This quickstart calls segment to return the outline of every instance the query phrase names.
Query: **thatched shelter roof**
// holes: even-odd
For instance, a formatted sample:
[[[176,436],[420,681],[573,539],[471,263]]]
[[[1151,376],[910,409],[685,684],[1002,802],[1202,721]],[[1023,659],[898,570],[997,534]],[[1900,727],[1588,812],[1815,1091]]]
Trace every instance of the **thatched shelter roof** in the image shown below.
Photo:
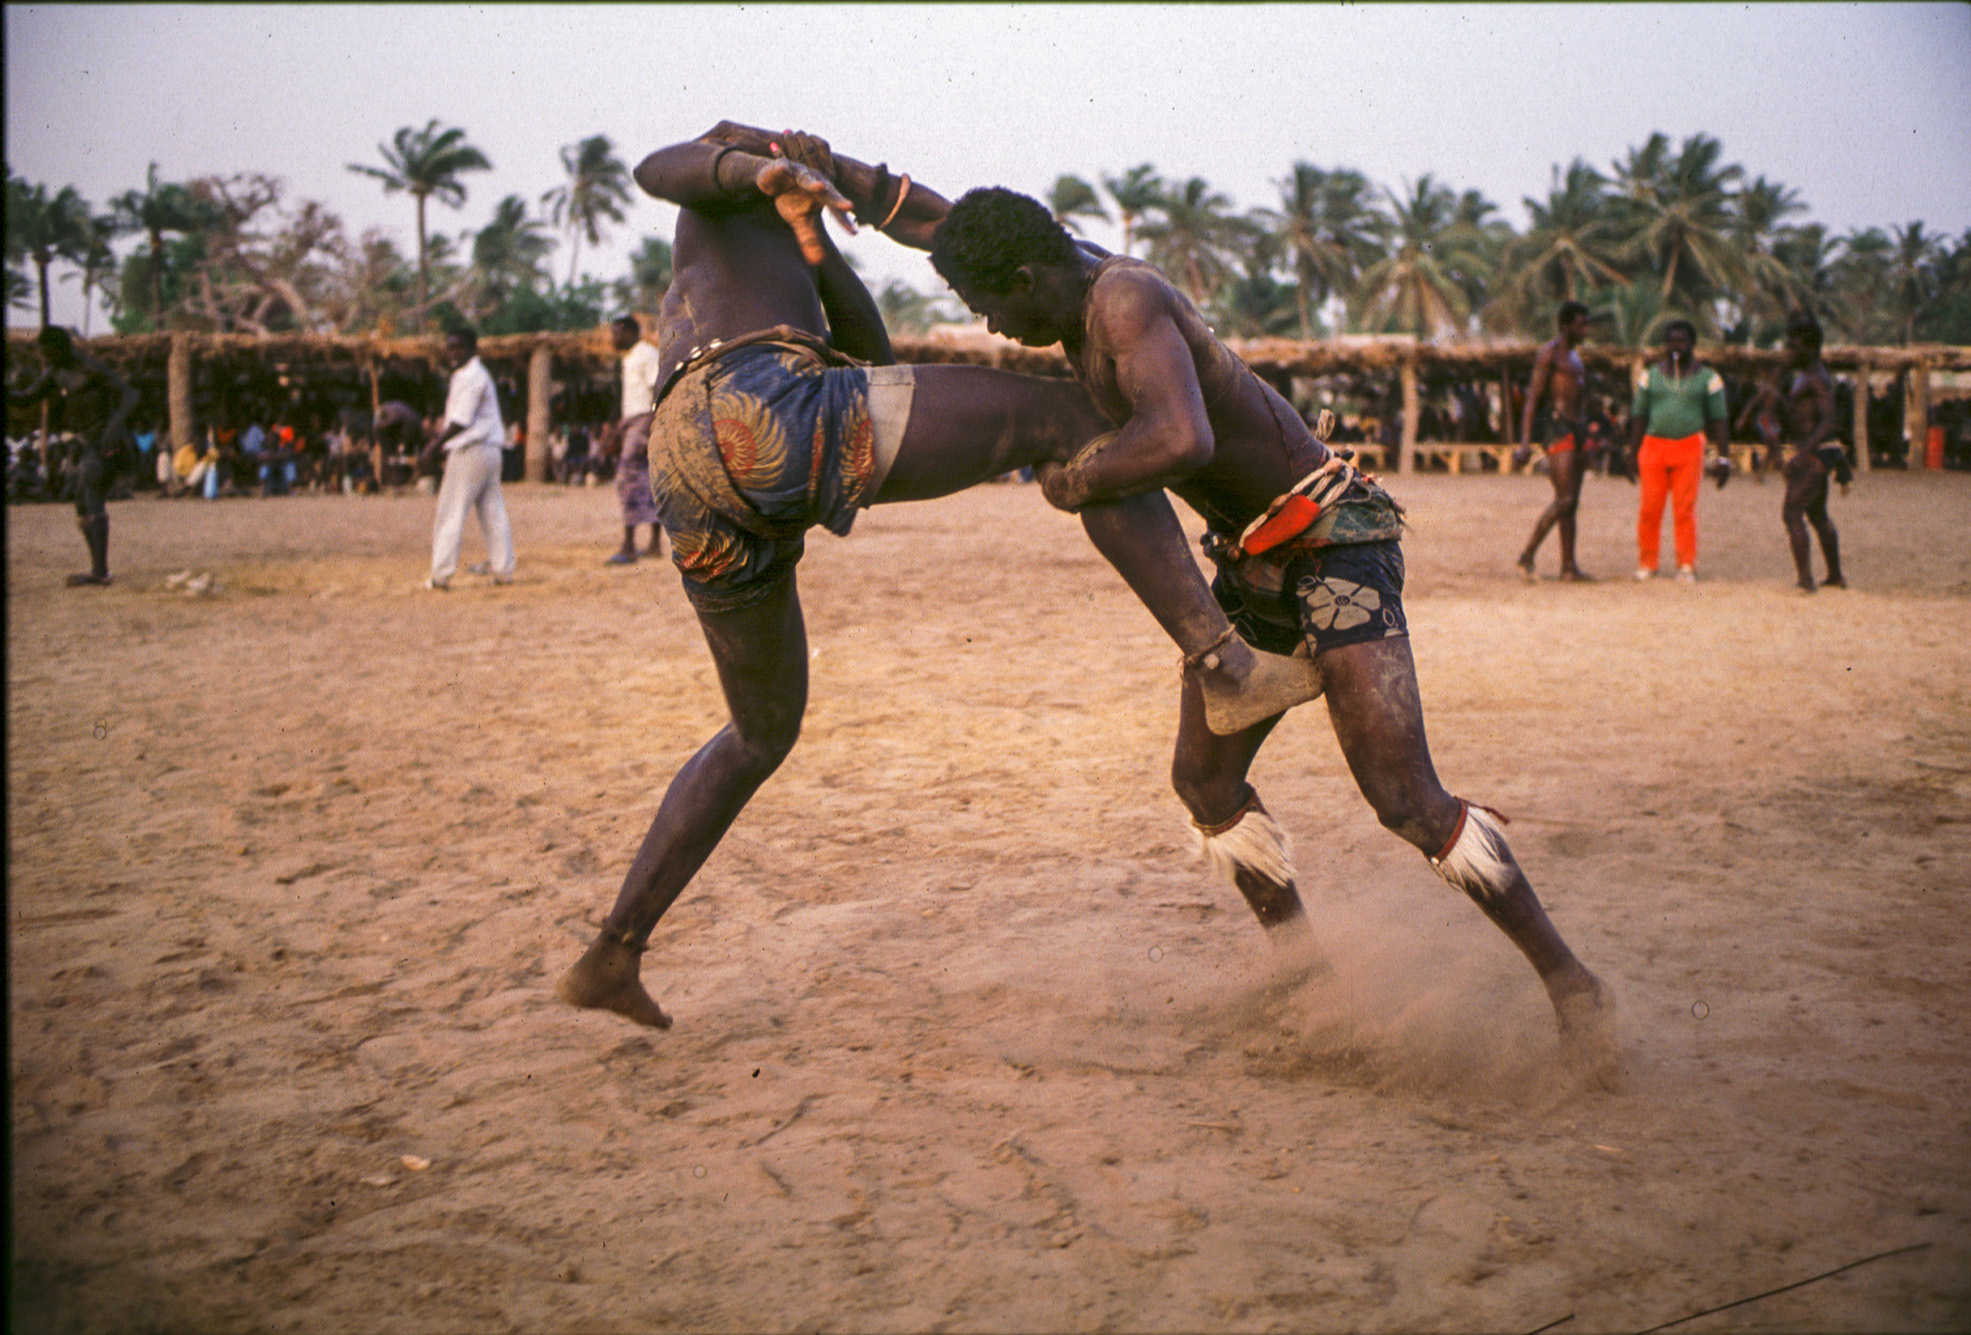
[[[1531,365],[1540,342],[1526,339],[1428,344],[1406,336],[1347,336],[1313,341],[1278,338],[1227,341],[1229,346],[1258,372],[1304,376],[1392,373],[1411,358],[1422,373],[1441,372],[1488,378]],[[423,362],[438,367],[442,348],[441,336],[182,334],[161,333],[86,339],[88,350],[118,365],[165,362],[172,338],[185,337],[195,358],[251,358],[270,365],[314,362],[357,367],[385,361]],[[1057,348],[1032,349],[973,326],[954,326],[892,340],[899,361],[974,364],[1039,375],[1068,375],[1066,359]],[[606,326],[591,330],[483,336],[479,353],[489,361],[525,361],[540,347],[548,347],[560,369],[596,372],[612,370],[617,359]],[[1932,370],[1971,371],[1971,347],[1936,344],[1871,347],[1835,344],[1823,350],[1828,367],[1841,372],[1864,366],[1885,373],[1922,365]],[[1721,370],[1741,374],[1785,365],[1785,352],[1706,343],[1699,358]],[[1584,361],[1595,368],[1619,371],[1654,353],[1590,342],[1579,348]],[[9,346],[33,340],[33,330],[9,329]]]

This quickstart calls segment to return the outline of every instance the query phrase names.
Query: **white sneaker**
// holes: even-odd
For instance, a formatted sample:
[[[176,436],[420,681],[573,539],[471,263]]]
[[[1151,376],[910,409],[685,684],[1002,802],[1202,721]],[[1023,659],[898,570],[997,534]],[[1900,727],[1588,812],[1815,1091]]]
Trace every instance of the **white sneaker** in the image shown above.
[[[1634,575],[1634,579],[1639,582],[1645,582],[1653,578],[1655,573],[1653,570],[1646,568],[1638,568]]]
[[[1694,585],[1697,581],[1694,567],[1687,565],[1679,566],[1677,577],[1679,584]]]

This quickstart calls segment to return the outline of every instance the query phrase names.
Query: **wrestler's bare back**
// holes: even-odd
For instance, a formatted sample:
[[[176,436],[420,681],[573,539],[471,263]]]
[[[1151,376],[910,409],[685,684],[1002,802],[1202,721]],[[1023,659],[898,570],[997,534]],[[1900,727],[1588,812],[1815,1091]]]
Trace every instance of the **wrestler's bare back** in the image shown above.
[[[1216,337],[1194,306],[1151,266],[1124,265],[1104,271],[1089,289],[1085,339],[1062,343],[1079,380],[1104,415],[1119,426],[1129,421],[1136,408],[1120,383],[1118,363],[1128,355],[1127,343],[1144,329],[1146,307],[1174,327],[1188,349],[1214,442],[1211,462],[1171,489],[1205,514],[1209,508],[1236,511],[1232,518],[1242,519],[1258,513],[1326,456],[1295,410],[1241,364]]]

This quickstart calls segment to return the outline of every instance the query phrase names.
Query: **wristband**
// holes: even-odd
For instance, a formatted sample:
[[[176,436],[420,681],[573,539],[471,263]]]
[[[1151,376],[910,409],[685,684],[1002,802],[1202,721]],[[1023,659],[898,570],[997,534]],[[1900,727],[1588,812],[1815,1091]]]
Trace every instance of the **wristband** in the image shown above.
[[[873,226],[869,215],[873,214],[887,194],[891,176],[886,162],[875,166],[876,177],[866,206],[856,210],[856,220],[861,226]]]
[[[714,158],[711,167],[711,180],[714,190],[722,194],[729,193],[721,183],[718,174],[724,158],[728,154],[742,149],[742,145],[736,144],[729,144],[720,149]]]

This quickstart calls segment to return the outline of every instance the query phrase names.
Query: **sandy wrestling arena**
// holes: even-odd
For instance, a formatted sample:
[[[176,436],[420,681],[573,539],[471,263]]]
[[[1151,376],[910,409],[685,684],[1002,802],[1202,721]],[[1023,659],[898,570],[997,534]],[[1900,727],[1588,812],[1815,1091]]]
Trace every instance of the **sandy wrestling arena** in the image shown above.
[[[815,660],[805,738],[658,931],[643,974],[677,1026],[664,1034],[558,1004],[552,984],[588,941],[672,772],[724,718],[709,660],[668,562],[604,568],[619,535],[612,491],[508,488],[522,565],[511,588],[463,575],[449,595],[423,593],[430,497],[125,502],[112,507],[114,588],[62,588],[85,554],[64,507],[7,512],[8,921],[13,1331],[656,1331],[1635,1331],[1860,1264],[1678,1330],[1965,1330],[1971,1315],[1971,477],[1872,474],[1834,502],[1854,590],[1794,594],[1775,482],[1704,491],[1700,586],[1632,583],[1634,489],[1615,478],[1587,482],[1581,559],[1601,585],[1520,584],[1511,563],[1549,490],[1542,477],[1405,477],[1413,641],[1437,765],[1451,789],[1505,810],[1516,851],[1565,936],[1618,993],[1624,1069],[1619,1092],[1582,1089],[1560,1065],[1547,1001],[1508,943],[1373,818],[1344,773],[1321,704],[1291,716],[1259,759],[1254,781],[1292,836],[1331,975],[1285,982],[1237,894],[1207,878],[1166,780],[1176,654],[1067,519],[1020,485],[867,513],[846,542],[817,533],[800,572]]]

